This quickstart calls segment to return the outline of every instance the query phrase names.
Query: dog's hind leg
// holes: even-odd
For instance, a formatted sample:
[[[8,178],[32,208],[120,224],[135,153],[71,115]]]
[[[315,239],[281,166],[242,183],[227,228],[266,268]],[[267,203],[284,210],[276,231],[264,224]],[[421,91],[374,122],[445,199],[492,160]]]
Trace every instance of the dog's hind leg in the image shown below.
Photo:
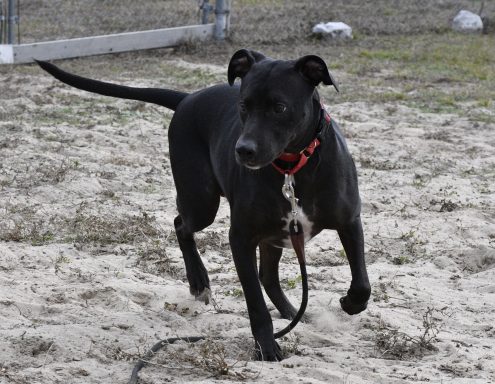
[[[202,230],[210,225],[213,221],[219,206],[220,196],[220,190],[209,161],[209,156],[204,147],[192,137],[188,138],[181,135],[175,135],[171,141],[170,154],[172,168],[177,194],[177,206],[179,214],[174,221],[175,229],[179,245],[182,252],[191,294],[208,304],[210,296],[210,285],[207,271],[200,257],[194,238],[194,233]]]
[[[279,263],[282,253],[282,249],[262,242],[259,246],[260,258],[259,277],[268,296],[277,309],[281,313],[282,318],[290,320],[294,318],[297,312],[281,289],[279,277]]]
[[[342,228],[338,228],[338,233],[347,256],[351,271],[352,278],[351,285],[346,295],[340,299],[341,306],[344,311],[351,315],[356,314],[366,309],[368,300],[371,292],[370,285],[366,269],[364,254],[364,242],[362,226],[360,216],[351,223]]]
[[[199,300],[201,300],[208,304],[210,296],[210,287],[208,275],[197,249],[196,243],[194,239],[194,233],[204,229],[212,223],[215,217],[219,204],[220,196],[214,185],[206,186],[207,180],[199,180],[199,183],[195,183],[198,179],[202,179],[208,172],[206,165],[202,171],[202,177],[185,180],[181,177],[176,177],[177,199],[177,203],[179,214],[174,221],[176,233],[180,248],[182,252],[191,293]],[[213,184],[214,179],[210,179],[209,184]]]

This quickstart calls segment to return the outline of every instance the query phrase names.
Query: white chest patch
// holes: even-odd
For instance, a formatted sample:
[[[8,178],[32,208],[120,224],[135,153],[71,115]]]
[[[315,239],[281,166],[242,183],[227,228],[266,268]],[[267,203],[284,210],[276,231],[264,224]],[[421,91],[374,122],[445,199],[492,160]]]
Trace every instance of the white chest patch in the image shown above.
[[[301,225],[303,230],[305,241],[309,241],[312,237],[312,233],[313,223],[308,218],[300,206],[297,216],[297,220]],[[283,220],[285,224],[283,229],[289,233],[289,224],[292,219],[291,212],[288,212],[286,216]],[[292,244],[289,236],[283,240],[283,246],[286,248],[292,248]]]

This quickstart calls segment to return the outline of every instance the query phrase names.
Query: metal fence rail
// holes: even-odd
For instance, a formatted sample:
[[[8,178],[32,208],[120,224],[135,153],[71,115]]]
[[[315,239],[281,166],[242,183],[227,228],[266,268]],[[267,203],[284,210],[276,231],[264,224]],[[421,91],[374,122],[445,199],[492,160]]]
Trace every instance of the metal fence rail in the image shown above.
[[[193,0],[143,0],[138,2],[134,0],[107,1],[95,0],[80,1],[74,0],[39,0],[35,6],[29,1],[24,6],[22,0],[0,0],[0,64],[25,63],[35,59],[46,60],[173,46],[195,39],[205,40],[209,38],[224,39],[229,29],[230,0],[216,0],[214,5],[208,0],[197,1]]]

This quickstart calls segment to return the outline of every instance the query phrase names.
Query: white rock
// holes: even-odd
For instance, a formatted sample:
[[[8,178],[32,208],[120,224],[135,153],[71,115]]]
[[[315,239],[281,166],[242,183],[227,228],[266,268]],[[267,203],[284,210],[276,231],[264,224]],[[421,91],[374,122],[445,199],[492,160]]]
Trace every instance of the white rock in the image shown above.
[[[461,10],[454,18],[452,24],[452,28],[457,31],[464,32],[474,32],[481,31],[483,27],[483,23],[480,16],[469,11],[465,10]]]
[[[329,22],[327,23],[319,23],[313,27],[313,33],[317,33],[330,36],[333,38],[352,38],[352,28],[348,25],[342,22]]]

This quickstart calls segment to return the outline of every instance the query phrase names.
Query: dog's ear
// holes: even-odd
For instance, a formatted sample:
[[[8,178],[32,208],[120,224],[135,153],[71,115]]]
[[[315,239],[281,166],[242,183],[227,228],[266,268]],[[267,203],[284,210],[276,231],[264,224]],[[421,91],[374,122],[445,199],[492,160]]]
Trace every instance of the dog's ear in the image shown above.
[[[297,60],[295,64],[295,69],[308,81],[314,86],[316,86],[321,82],[326,85],[333,85],[338,93],[339,91],[338,84],[328,70],[326,63],[319,57],[315,55],[307,55],[309,56],[304,56]]]
[[[230,85],[233,85],[236,78],[238,77],[243,78],[249,71],[254,63],[258,62],[266,58],[264,55],[258,52],[250,50],[242,49],[236,52],[232,57],[229,63],[228,70],[228,81]]]

